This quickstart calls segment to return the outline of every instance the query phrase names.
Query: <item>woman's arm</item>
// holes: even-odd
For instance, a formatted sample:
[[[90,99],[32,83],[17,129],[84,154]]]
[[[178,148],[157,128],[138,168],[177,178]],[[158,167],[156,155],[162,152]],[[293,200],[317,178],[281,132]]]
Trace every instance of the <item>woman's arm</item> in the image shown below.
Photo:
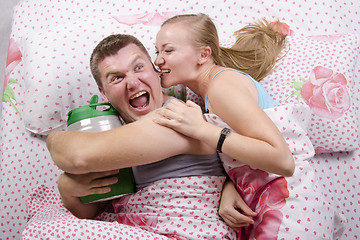
[[[151,113],[137,121],[112,130],[97,133],[56,131],[50,133],[47,139],[47,146],[53,160],[57,166],[66,172],[75,174],[104,171],[145,164],[161,160],[179,154],[209,154],[214,152],[213,149],[197,140],[190,138],[178,133],[171,129],[156,124],[152,121],[153,113]]]
[[[236,75],[231,75],[237,72],[231,71],[226,71],[220,74],[230,74],[225,81],[215,78],[210,85],[208,94],[211,107],[211,111],[217,115],[233,129],[236,131],[229,134],[225,140],[222,148],[222,152],[249,166],[277,174],[287,176],[291,176],[294,171],[294,160],[286,142],[278,129],[273,122],[259,106],[257,100],[257,92],[252,80],[241,74],[241,79]],[[199,107],[195,104],[189,101],[185,104],[177,101],[172,101],[166,106],[156,112],[163,117],[157,117],[153,120],[160,124],[174,129],[188,136],[199,140],[216,149],[220,134],[221,128],[209,123],[204,120]]]
[[[237,131],[230,134],[226,139],[222,148],[223,152],[230,156],[251,166],[274,173],[286,176],[291,176],[295,168],[295,163],[291,152],[284,138],[278,128],[258,104],[258,92],[252,80],[243,74],[233,71],[224,71],[215,78],[209,88],[209,101],[211,105],[212,111],[216,114],[233,129]],[[219,135],[213,137],[217,144]]]

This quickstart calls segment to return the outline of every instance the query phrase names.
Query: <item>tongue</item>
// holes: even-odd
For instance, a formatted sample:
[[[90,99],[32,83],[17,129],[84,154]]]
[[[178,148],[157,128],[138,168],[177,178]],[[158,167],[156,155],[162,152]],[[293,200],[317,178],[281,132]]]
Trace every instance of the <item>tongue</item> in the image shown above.
[[[130,101],[130,103],[133,107],[138,108],[145,106],[147,102],[147,99],[146,94],[143,95]]]

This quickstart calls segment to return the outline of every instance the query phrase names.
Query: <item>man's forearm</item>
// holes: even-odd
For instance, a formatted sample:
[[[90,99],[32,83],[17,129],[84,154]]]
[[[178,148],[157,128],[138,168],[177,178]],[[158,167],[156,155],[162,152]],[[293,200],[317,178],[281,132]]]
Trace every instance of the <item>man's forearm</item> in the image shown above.
[[[151,118],[144,118],[133,123],[125,125],[121,127],[107,131],[95,133],[81,132],[53,132],[48,137],[47,146],[56,165],[66,172],[76,174],[105,171],[151,163],[179,154],[210,154],[213,149],[209,148],[206,144],[202,144],[197,140],[190,139],[168,128],[159,125],[153,122]]]

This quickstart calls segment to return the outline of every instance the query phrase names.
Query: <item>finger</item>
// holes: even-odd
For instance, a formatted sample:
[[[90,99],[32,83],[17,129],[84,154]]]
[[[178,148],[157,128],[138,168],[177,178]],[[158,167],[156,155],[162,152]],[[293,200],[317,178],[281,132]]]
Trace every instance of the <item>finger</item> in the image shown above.
[[[227,215],[227,217],[234,225],[235,226],[243,226],[251,224],[255,223],[254,222],[252,218],[252,217],[247,216],[240,213],[241,212],[237,212],[232,214]]]
[[[156,117],[153,119],[157,119],[161,121],[157,123],[162,123],[162,125],[176,126],[177,124],[183,122],[183,117],[182,115],[171,110],[166,108],[162,108],[161,110],[155,112],[161,117]]]
[[[94,179],[103,178],[118,174],[119,172],[118,168],[117,170],[112,170],[101,172],[95,172],[89,173],[89,177]]]
[[[114,184],[118,182],[118,178],[115,176],[113,177],[107,177],[103,178],[95,179],[91,182],[91,187],[94,188],[106,187]]]
[[[152,119],[153,121],[154,122],[165,127],[167,127],[171,128],[175,126],[176,125],[175,120],[170,119],[160,116],[159,117],[155,117]]]
[[[233,219],[227,218],[223,218],[223,219],[226,223],[227,224],[236,231],[239,231],[239,228],[248,226],[251,224],[247,222],[235,222],[231,220]]]
[[[238,210],[236,208],[230,207],[232,208],[227,208],[221,209],[221,213],[219,210],[219,215],[223,218],[227,218],[231,223],[236,224],[253,224],[254,222],[251,216],[247,216],[243,214]]]
[[[187,100],[186,103],[187,106],[190,107],[196,107],[194,108],[201,107],[199,105],[194,102],[190,100]]]
[[[94,188],[90,189],[89,193],[85,195],[98,194],[103,194],[107,193],[111,191],[111,188],[107,186],[105,187]]]
[[[252,210],[245,202],[242,198],[241,198],[237,199],[237,200],[235,204],[235,207],[241,210],[245,215],[251,216],[255,216],[258,214]]]
[[[169,102],[171,106],[172,105],[179,106],[183,106],[186,104],[184,102],[179,100],[180,99],[173,99]]]

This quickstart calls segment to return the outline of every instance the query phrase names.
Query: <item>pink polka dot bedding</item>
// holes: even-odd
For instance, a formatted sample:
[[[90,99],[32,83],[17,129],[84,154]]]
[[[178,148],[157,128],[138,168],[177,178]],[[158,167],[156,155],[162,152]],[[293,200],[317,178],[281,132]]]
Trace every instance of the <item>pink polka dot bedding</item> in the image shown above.
[[[1,106],[0,133],[0,177],[1,198],[0,239],[7,239],[287,239],[360,239],[360,214],[358,208],[360,196],[360,152],[359,148],[360,90],[360,40],[359,1],[325,1],[321,0],[299,1],[276,0],[262,1],[258,0],[240,1],[216,0],[204,1],[166,0],[90,1],[21,0],[14,10]],[[166,179],[152,184],[141,192],[130,195],[115,204],[119,213],[105,212],[93,220],[77,219],[62,206],[56,185],[61,172],[53,163],[45,143],[47,134],[53,130],[65,130],[68,110],[87,104],[93,94],[100,94],[90,72],[89,61],[91,51],[102,38],[112,33],[125,33],[134,35],[142,41],[154,61],[155,55],[154,43],[156,34],[162,21],[175,14],[206,12],[217,25],[221,45],[230,46],[234,41],[233,32],[248,23],[263,17],[270,21],[280,20],[284,24],[289,45],[288,52],[271,74],[261,82],[279,106],[266,110],[284,136],[295,158],[296,169],[293,177],[281,177],[242,165],[224,155],[220,156],[227,173],[247,203],[260,213],[251,227],[242,229],[241,235],[237,235],[218,216],[217,209],[223,178],[192,178]],[[200,97],[181,85],[163,91],[203,104]],[[198,185],[198,197],[186,199],[182,197],[189,185]],[[224,122],[215,115],[207,115],[208,121],[222,126]],[[165,191],[173,188],[177,200],[166,198]],[[210,198],[205,195],[208,191],[217,192]],[[154,209],[160,210],[163,214],[153,214]],[[139,208],[130,207],[136,200]],[[148,204],[148,196],[154,199]]]

